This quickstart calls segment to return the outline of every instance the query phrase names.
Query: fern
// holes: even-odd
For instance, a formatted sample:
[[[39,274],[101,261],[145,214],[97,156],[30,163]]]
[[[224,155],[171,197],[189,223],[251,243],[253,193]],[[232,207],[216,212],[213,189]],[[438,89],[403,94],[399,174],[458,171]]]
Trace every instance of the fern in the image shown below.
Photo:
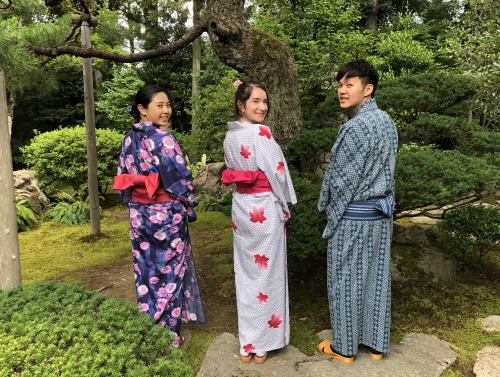
[[[16,202],[16,214],[17,228],[19,232],[29,230],[37,223],[38,219],[36,215],[33,210],[32,210],[28,201],[24,199]]]
[[[78,201],[71,198],[72,202],[61,201],[57,203],[49,205],[44,211],[42,215],[42,220],[50,220],[54,222],[70,225],[89,223],[90,221],[90,205],[85,201]],[[99,207],[100,216],[102,216],[102,209]]]

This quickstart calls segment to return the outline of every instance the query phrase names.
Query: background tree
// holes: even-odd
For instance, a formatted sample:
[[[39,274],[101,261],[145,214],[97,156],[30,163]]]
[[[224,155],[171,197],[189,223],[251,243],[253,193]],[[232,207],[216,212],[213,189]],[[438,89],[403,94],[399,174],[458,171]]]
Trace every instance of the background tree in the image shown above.
[[[127,110],[127,106],[131,103],[137,91],[144,85],[143,81],[139,79],[138,74],[136,69],[131,67],[126,67],[118,65],[113,71],[113,75],[112,79],[105,81],[102,85],[102,89],[97,96],[98,99],[95,104],[98,113],[97,120],[100,127],[109,127],[124,132],[129,130],[133,119]]]
[[[474,112],[480,116],[480,125],[489,129],[498,131],[500,124],[500,105],[498,99],[500,95],[500,8],[497,2],[492,0],[469,0],[463,2],[464,8],[459,20],[446,39],[442,52],[456,63],[455,68],[464,74],[472,77],[481,84],[473,103]]]
[[[244,9],[244,1],[238,0],[225,1],[221,0],[208,0],[204,17],[189,30],[187,34],[170,44],[157,46],[152,50],[131,54],[119,54],[93,48],[83,49],[66,43],[61,39],[53,45],[28,43],[27,47],[38,55],[54,57],[66,54],[84,57],[96,57],[116,62],[129,63],[146,60],[165,55],[171,54],[188,45],[204,32],[208,31],[213,48],[220,59],[229,66],[265,84],[273,94],[274,104],[270,112],[269,123],[278,142],[284,145],[299,131],[302,123],[301,111],[298,93],[297,75],[294,58],[288,45],[275,36],[252,29],[250,25],[245,18]]]
[[[13,179],[5,179],[5,177],[12,177],[12,165],[9,140],[7,137],[3,137],[0,141],[0,178],[1,189],[3,194],[0,200],[0,207],[2,210],[0,216],[0,224],[4,230],[0,236],[0,289],[11,288],[21,284],[21,273],[19,249],[19,244],[17,234],[15,197]],[[0,133],[6,136],[8,133],[7,106],[7,99],[4,72],[0,64]]]

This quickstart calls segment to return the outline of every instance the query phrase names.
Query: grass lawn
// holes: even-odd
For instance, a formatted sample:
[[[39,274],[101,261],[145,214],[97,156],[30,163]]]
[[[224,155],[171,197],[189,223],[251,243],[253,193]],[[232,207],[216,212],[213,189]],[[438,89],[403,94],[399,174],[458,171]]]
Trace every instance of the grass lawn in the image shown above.
[[[473,376],[472,370],[478,351],[488,345],[500,346],[500,333],[485,333],[480,326],[479,319],[492,315],[500,315],[500,254],[490,254],[480,271],[463,271],[454,282],[435,284],[426,282],[394,283],[393,288],[391,340],[398,342],[405,335],[412,332],[431,334],[449,342],[458,357],[457,362],[443,373],[444,377]],[[114,205],[104,209],[104,217],[101,221],[101,237],[89,236],[90,228],[88,224],[75,226],[59,225],[45,222],[37,229],[19,234],[23,285],[41,281],[82,282],[86,288],[100,291],[104,294],[135,303],[135,296],[128,230],[128,213],[125,206]],[[237,333],[236,310],[233,274],[232,231],[230,218],[218,212],[198,212],[198,222],[189,224],[195,258],[207,319],[207,325],[184,325],[183,329],[189,330],[192,336],[185,350],[186,360],[197,373],[209,345],[216,336],[224,332]],[[289,260],[289,277],[291,324],[291,342],[305,354],[313,355],[317,340],[315,332],[330,328],[326,284],[326,256],[318,256],[301,263]]]

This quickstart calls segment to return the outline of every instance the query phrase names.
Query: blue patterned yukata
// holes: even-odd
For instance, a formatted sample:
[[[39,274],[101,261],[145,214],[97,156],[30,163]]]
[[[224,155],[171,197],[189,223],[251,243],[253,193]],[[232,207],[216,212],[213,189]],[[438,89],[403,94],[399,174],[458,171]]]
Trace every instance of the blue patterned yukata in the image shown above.
[[[174,345],[179,343],[181,322],[205,323],[205,319],[188,230],[188,221],[193,221],[197,218],[193,208],[197,204],[194,198],[192,176],[188,169],[180,147],[174,136],[149,122],[135,123],[123,140],[118,166],[118,172],[115,178],[115,188],[118,179],[133,178],[136,184],[120,191],[123,202],[128,206],[130,218],[130,232],[137,298],[140,311],[149,314],[152,320],[161,326],[168,327],[174,334]],[[156,197],[150,194],[145,201],[135,201],[134,194],[140,189],[137,178],[147,179],[154,176],[159,178],[159,187],[156,187]],[[149,187],[147,182],[146,188],[153,192],[155,188]]]
[[[341,127],[335,144],[332,149],[329,166],[325,174],[318,206],[319,211],[326,214],[327,224],[322,237],[328,240],[327,261],[327,284],[333,337],[331,345],[336,351],[344,355],[355,355],[358,351],[358,346],[362,344],[384,353],[388,352],[390,339],[391,284],[390,271],[390,247],[392,235],[392,210],[394,195],[394,174],[398,140],[396,127],[390,117],[378,108],[375,99],[369,99],[356,110],[354,117]],[[370,211],[380,206],[390,210],[384,215],[365,218],[361,215],[356,219],[356,210],[363,211],[365,205],[371,203],[365,210]]]

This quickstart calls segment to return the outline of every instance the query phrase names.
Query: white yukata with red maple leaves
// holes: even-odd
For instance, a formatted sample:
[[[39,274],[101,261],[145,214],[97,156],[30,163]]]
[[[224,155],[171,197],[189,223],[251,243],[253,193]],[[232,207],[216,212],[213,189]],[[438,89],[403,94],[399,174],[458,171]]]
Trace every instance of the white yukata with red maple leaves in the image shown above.
[[[296,197],[286,162],[281,149],[272,136],[270,129],[263,125],[236,121],[228,123],[229,130],[224,141],[224,154],[227,168],[239,171],[264,171],[273,191],[250,194],[233,193],[232,208],[232,216],[235,278],[239,336],[241,352],[260,353],[282,348],[289,343],[290,332],[285,221],[291,216],[287,203],[296,203]]]

